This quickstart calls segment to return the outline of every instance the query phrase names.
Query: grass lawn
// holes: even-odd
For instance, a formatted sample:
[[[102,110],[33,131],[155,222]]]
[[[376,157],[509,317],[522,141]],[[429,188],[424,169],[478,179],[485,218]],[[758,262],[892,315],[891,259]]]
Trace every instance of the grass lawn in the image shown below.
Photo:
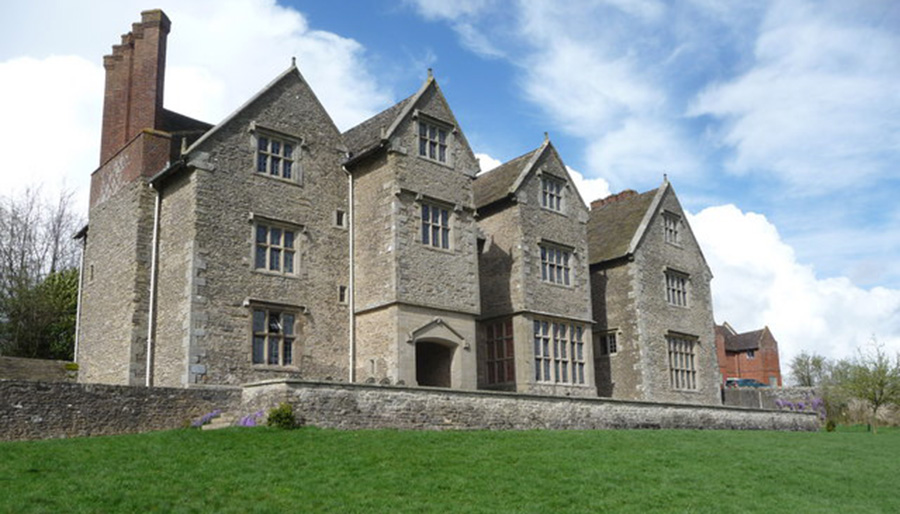
[[[265,428],[234,428],[215,431],[182,430],[135,435],[65,440],[0,443],[0,512],[533,512],[537,513],[618,511],[645,512],[900,512],[900,430],[884,428],[875,436],[860,430],[812,433],[702,431],[566,431],[480,432],[336,431],[311,428],[287,431]]]

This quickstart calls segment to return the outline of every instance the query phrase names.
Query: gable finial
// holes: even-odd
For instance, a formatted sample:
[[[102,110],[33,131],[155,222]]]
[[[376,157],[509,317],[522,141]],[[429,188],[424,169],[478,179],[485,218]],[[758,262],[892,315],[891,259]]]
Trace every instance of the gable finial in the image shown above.
[[[291,65],[292,67],[296,67],[296,58],[297,57],[293,56],[291,58]]]
[[[427,78],[429,79],[433,79],[433,71],[431,67],[430,66],[427,70]]]
[[[664,178],[663,183],[668,183],[667,173],[664,173],[664,177],[662,178]]]
[[[544,133],[544,143],[549,142],[549,134],[546,130]]]

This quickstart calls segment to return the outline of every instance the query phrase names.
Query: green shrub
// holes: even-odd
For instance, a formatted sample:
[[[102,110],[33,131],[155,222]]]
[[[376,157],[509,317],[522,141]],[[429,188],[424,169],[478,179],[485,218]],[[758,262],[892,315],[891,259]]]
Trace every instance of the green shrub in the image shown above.
[[[298,424],[294,416],[292,405],[288,403],[284,402],[269,410],[267,420],[267,425],[284,429],[291,429],[296,428]]]
[[[836,424],[834,420],[830,419],[826,422],[826,427],[825,427],[827,432],[834,432],[836,428]]]
[[[79,367],[78,363],[73,362],[69,362],[64,365],[64,369],[68,371],[78,371]]]

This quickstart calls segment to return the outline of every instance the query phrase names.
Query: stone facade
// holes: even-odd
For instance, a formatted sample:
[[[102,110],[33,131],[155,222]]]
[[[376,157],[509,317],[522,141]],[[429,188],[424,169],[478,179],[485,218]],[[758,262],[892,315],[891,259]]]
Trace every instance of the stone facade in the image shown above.
[[[620,253],[616,241],[599,245],[614,257],[598,257],[595,241],[620,233],[618,226],[592,225],[596,217],[584,203],[551,142],[482,176],[464,133],[431,72],[417,93],[341,134],[294,64],[215,127],[162,108],[168,18],[160,11],[148,11],[106,59],[107,79],[101,166],[92,177],[90,225],[86,240],[78,353],[82,382],[175,387],[230,386],[268,379],[320,380],[465,389],[485,388],[557,396],[591,396],[708,404],[720,401],[713,349],[709,272],[670,185],[637,197],[645,204],[618,197],[604,201],[630,205],[637,222],[627,239],[638,242]],[[692,357],[691,387],[673,386],[667,337],[690,338]],[[669,270],[688,280],[690,305],[673,307],[665,301]],[[619,335],[620,349],[615,355],[604,355],[598,339],[612,329]],[[663,240],[671,217],[678,218],[682,239],[674,244]]]
[[[710,283],[712,276],[671,185],[666,181],[659,189],[639,195],[635,194],[595,203],[592,207],[592,242],[591,269],[594,297],[596,370],[598,390],[615,398],[712,404],[720,403],[720,381],[715,350]],[[610,336],[615,338],[615,352],[608,349]]]

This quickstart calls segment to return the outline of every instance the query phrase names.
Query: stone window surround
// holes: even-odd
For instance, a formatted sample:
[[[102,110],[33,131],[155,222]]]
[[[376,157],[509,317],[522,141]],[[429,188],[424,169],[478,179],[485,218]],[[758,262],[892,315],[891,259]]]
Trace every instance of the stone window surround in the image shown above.
[[[513,329],[513,318],[505,318],[487,323],[485,330],[486,352],[487,356],[485,360],[487,368],[486,381],[487,385],[497,385],[515,383],[515,355]],[[505,380],[498,380],[502,374]]]
[[[347,229],[349,225],[349,219],[348,215],[346,211],[342,209],[337,209],[334,211],[333,224],[334,227],[343,229]]]
[[[681,247],[681,235],[682,217],[674,212],[669,211],[665,211],[662,213],[664,232],[664,241],[667,243],[677,247]]]
[[[305,140],[302,136],[277,129],[252,121],[249,126],[248,132],[251,134],[251,147],[254,156],[252,165],[253,175],[300,186],[304,184],[304,172],[302,162],[302,154],[306,146]],[[259,137],[264,137],[284,143],[286,142],[293,145],[292,162],[292,177],[287,179],[279,175],[273,175],[269,173],[259,172],[257,167],[258,151],[258,143]]]
[[[609,357],[618,353],[618,347],[619,331],[615,329],[605,331],[600,333],[600,355],[604,357]]]
[[[250,253],[251,272],[294,279],[299,278],[305,274],[305,262],[304,253],[300,247],[301,237],[305,237],[307,233],[307,228],[303,225],[251,212],[248,217],[251,226]],[[257,227],[261,225],[273,228],[286,229],[294,232],[294,253],[293,272],[285,272],[283,264],[280,271],[274,271],[267,268],[256,268],[257,236]],[[267,253],[267,262],[269,258]]]
[[[699,392],[697,359],[699,353],[700,341],[698,336],[669,331],[666,335],[670,387],[674,390],[689,392]]]
[[[302,315],[308,314],[308,310],[304,306],[248,298],[243,301],[242,306],[248,309],[249,313],[248,335],[247,340],[249,344],[248,353],[250,362],[254,369],[293,370],[299,369],[297,364],[300,360],[297,345],[297,341],[302,338]],[[294,323],[292,329],[293,334],[284,334],[283,326],[279,337],[280,341],[278,354],[279,364],[270,364],[269,344],[268,340],[264,341],[262,362],[254,362],[254,340],[257,336],[257,331],[254,331],[255,311],[265,312],[265,322],[269,324],[269,316],[271,312],[276,312],[282,315],[286,314],[294,316]],[[286,364],[281,363],[284,358],[284,339],[291,338],[291,364]],[[267,326],[264,334],[269,335]]]
[[[555,318],[533,317],[534,334],[533,332],[534,349],[533,353],[534,373],[535,383],[554,384],[576,386],[590,386],[585,379],[585,360],[584,338],[587,331],[584,325],[577,322]]]
[[[459,206],[453,206],[446,202],[428,197],[421,194],[417,194],[415,200],[418,206],[418,212],[415,218],[417,226],[417,241],[422,246],[429,249],[442,252],[454,252],[456,247],[454,243],[456,228],[456,217],[461,209]],[[443,220],[438,220],[441,224],[436,225],[442,229],[446,229],[446,233],[441,236],[446,238],[446,248],[441,244],[435,246],[432,239],[434,233],[433,208],[447,212],[447,223],[446,228],[442,225]],[[425,219],[423,218],[425,205],[429,208],[430,217],[428,223],[431,230],[428,243],[423,240]]]
[[[569,183],[565,178],[559,177],[554,174],[550,173],[541,167],[536,176],[539,180],[539,194],[538,203],[544,211],[546,211],[561,215],[566,216],[566,211]],[[547,205],[546,199],[551,195],[557,199],[557,208]],[[558,188],[558,194],[547,189],[547,184],[555,184]],[[554,203],[551,198],[551,204]]]
[[[538,242],[538,265],[540,266],[539,273],[541,283],[564,288],[570,289],[574,287],[576,276],[575,272],[576,268],[577,253],[574,247],[541,238]],[[550,251],[561,252],[561,260],[559,266],[554,259],[552,263],[546,258]],[[561,281],[549,278],[552,275],[560,275],[552,273],[558,266],[561,271]]]
[[[415,122],[413,133],[414,143],[412,146],[414,155],[435,164],[451,168],[453,167],[452,150],[458,131],[457,127],[453,123],[430,115],[423,112],[418,109],[414,109],[411,118]],[[420,125],[432,126],[438,129],[446,131],[445,150],[445,158],[444,162],[420,153]]]
[[[666,267],[664,271],[664,285],[666,293],[666,301],[669,306],[687,308],[690,304],[689,300],[690,278],[690,274],[671,268]]]

